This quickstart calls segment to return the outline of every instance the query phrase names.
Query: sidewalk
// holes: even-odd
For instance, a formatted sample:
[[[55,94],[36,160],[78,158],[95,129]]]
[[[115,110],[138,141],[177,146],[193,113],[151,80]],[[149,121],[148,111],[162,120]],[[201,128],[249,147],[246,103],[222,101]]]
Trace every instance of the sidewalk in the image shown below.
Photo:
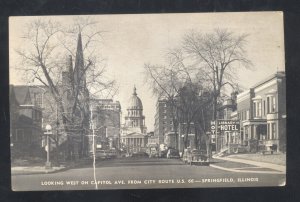
[[[232,162],[241,163],[254,166],[260,168],[264,168],[273,170],[278,172],[278,171],[282,173],[286,173],[286,166],[272,163],[257,161],[245,159],[239,158],[237,156],[233,155],[234,156],[220,157],[212,157],[215,159],[223,160]],[[249,173],[251,171],[250,169]]]
[[[66,170],[70,168],[63,166],[58,167],[54,167],[47,169],[46,170],[45,166],[17,166],[15,167],[11,167],[11,174],[14,175],[24,175],[39,174],[43,174],[54,173],[56,172]]]
[[[45,165],[39,165],[29,166],[31,165],[25,166],[12,166],[11,169],[11,174],[14,175],[22,175],[41,174],[47,174],[59,172],[63,171],[80,166],[84,165],[88,163],[89,163],[90,159],[80,159],[75,162],[65,163],[59,166],[54,166],[49,169],[47,169],[46,170]]]

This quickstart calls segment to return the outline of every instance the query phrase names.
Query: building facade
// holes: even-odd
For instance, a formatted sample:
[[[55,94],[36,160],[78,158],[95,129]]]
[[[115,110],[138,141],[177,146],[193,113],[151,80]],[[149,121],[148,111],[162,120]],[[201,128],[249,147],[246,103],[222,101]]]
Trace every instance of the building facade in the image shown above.
[[[123,126],[122,125],[121,136],[121,143],[128,153],[134,153],[143,151],[144,152],[146,151],[147,141],[147,128],[145,125],[145,117],[143,114],[143,107],[141,99],[137,96],[136,88],[134,87],[132,96],[130,98],[128,102],[127,114],[125,117],[125,122]]]
[[[174,131],[173,118],[173,114],[172,110],[173,108],[170,102],[166,99],[162,99],[157,101],[154,128],[154,134],[158,139],[159,144],[165,144],[169,146],[175,146],[174,140]]]
[[[286,151],[286,83],[285,72],[278,72],[274,74],[258,83],[248,90],[238,95],[237,96],[237,110],[238,118],[241,120],[242,126],[240,141],[242,145],[248,145],[252,140],[257,141],[258,147],[254,146],[253,150],[257,150],[260,145],[269,146],[274,145],[277,151]]]
[[[218,138],[216,141],[214,137],[213,144],[214,142],[215,146],[214,150],[217,149],[217,151],[221,151],[228,150],[230,154],[240,143],[240,131],[223,131],[218,133]],[[237,113],[237,96],[238,92],[232,92],[230,97],[227,98],[218,108],[218,119],[221,120],[238,120]]]
[[[42,109],[35,103],[34,98],[30,95],[29,87],[25,86],[15,86],[11,85],[9,91],[10,89],[10,122],[11,126],[10,131],[11,151],[11,155],[12,159],[26,157],[30,156],[32,157],[37,156],[42,157],[45,152],[42,147],[42,137],[43,137],[41,117],[42,117]]]
[[[120,149],[120,145],[121,115],[121,106],[119,101],[114,101],[111,99],[93,99],[90,101],[92,120],[94,127],[94,132],[96,136],[97,140],[98,148],[107,149]],[[91,151],[92,145],[92,138],[93,137],[89,136],[89,147]]]

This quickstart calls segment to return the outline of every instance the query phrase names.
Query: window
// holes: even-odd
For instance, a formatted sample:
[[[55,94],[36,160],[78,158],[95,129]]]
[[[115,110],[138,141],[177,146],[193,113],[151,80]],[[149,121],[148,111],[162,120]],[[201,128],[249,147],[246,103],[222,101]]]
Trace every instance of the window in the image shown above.
[[[267,113],[270,113],[270,109],[269,111],[270,107],[270,97],[267,97]]]
[[[272,99],[272,112],[275,112],[276,110],[276,103],[275,96],[273,96]]]
[[[266,115],[266,101],[264,99],[263,104],[263,114]]]
[[[167,119],[167,116],[164,116],[164,119]]]
[[[24,141],[24,130],[22,129],[16,129],[16,135],[15,140],[20,142]]]
[[[246,113],[246,119],[250,119],[249,114],[249,110],[247,110]]]
[[[262,106],[261,102],[258,102],[258,116],[261,117],[262,113]]]
[[[268,114],[269,113],[274,113],[276,110],[276,100],[275,96],[269,96],[267,99]]]
[[[43,98],[42,97],[43,95],[39,93],[35,93],[34,98],[35,96],[35,103],[38,107],[42,107],[43,105]]]
[[[257,101],[253,102],[253,113],[254,117],[261,117],[262,112],[262,108],[261,101]]]
[[[270,139],[276,139],[276,123],[272,123],[271,126],[272,126],[272,130],[271,134],[272,134]]]

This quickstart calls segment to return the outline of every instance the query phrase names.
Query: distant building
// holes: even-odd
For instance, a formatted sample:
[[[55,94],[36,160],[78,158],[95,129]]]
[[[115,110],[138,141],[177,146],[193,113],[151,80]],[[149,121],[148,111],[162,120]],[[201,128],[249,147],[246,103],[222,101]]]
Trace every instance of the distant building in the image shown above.
[[[225,100],[218,108],[218,119],[225,120],[236,120],[238,119],[237,114],[237,103],[236,101],[238,92],[232,92],[230,97],[226,99]],[[240,131],[236,132],[226,131],[218,134],[218,139],[216,142],[215,138],[212,140],[214,144],[217,144],[216,147],[218,151],[222,151],[224,149],[230,149],[233,144],[237,145],[238,144],[240,143],[239,139],[240,135]]]
[[[12,159],[20,157],[33,156],[39,156],[41,157],[44,152],[42,148],[42,134],[43,136],[41,119],[42,115],[42,109],[35,103],[34,98],[30,95],[29,88],[25,86],[16,86],[10,85],[10,105],[11,143],[11,151]]]
[[[125,148],[126,148],[129,153],[133,153],[141,151],[146,151],[147,139],[147,128],[145,125],[145,117],[143,114],[143,107],[141,99],[137,96],[136,88],[134,87],[133,93],[128,102],[127,114],[125,117],[125,123],[121,131],[121,142]]]
[[[170,102],[167,101],[167,99],[162,99],[157,101],[156,108],[155,120],[154,127],[154,136],[158,137],[159,144],[163,144],[165,143],[165,139],[170,144],[172,140],[171,141],[169,136],[168,138],[168,134],[170,135],[174,133],[173,119],[172,112],[173,114],[172,109],[173,109]]]
[[[121,113],[121,106],[119,101],[114,101],[111,99],[93,99],[90,101],[91,113],[93,117],[92,121],[94,125],[95,135],[97,135],[97,142],[98,146],[104,149],[120,148],[120,135],[121,125],[120,121]],[[89,144],[90,150],[92,147],[92,140],[90,137]]]

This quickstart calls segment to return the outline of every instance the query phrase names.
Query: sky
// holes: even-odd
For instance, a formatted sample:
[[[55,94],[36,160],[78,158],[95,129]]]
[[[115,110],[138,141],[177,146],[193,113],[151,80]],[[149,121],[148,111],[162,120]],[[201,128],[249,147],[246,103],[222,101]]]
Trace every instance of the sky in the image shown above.
[[[217,28],[222,29],[226,29],[237,34],[248,34],[246,50],[248,59],[253,63],[253,70],[242,69],[237,71],[239,82],[242,86],[248,88],[261,80],[278,71],[285,71],[284,51],[283,20],[283,16],[282,12],[246,12],[242,13],[196,13],[174,14],[139,14],[105,15],[94,15],[90,17],[99,22],[97,25],[99,30],[104,30],[103,40],[101,50],[101,54],[107,61],[107,73],[110,77],[115,78],[119,86],[119,93],[113,98],[121,103],[123,118],[126,113],[127,103],[133,91],[134,84],[136,86],[138,95],[142,101],[144,109],[145,121],[149,131],[153,131],[154,127],[154,123],[155,107],[157,99],[153,96],[150,87],[144,80],[143,69],[145,63],[156,64],[165,64],[164,56],[169,48],[171,49],[181,44],[184,34],[192,30],[207,33]],[[25,25],[38,17],[32,16],[9,17],[9,54],[10,76],[10,84],[25,84],[16,68],[20,59],[15,50],[24,45],[22,37]],[[75,16],[40,16],[37,18],[44,18],[56,20],[64,24],[71,24]]]

